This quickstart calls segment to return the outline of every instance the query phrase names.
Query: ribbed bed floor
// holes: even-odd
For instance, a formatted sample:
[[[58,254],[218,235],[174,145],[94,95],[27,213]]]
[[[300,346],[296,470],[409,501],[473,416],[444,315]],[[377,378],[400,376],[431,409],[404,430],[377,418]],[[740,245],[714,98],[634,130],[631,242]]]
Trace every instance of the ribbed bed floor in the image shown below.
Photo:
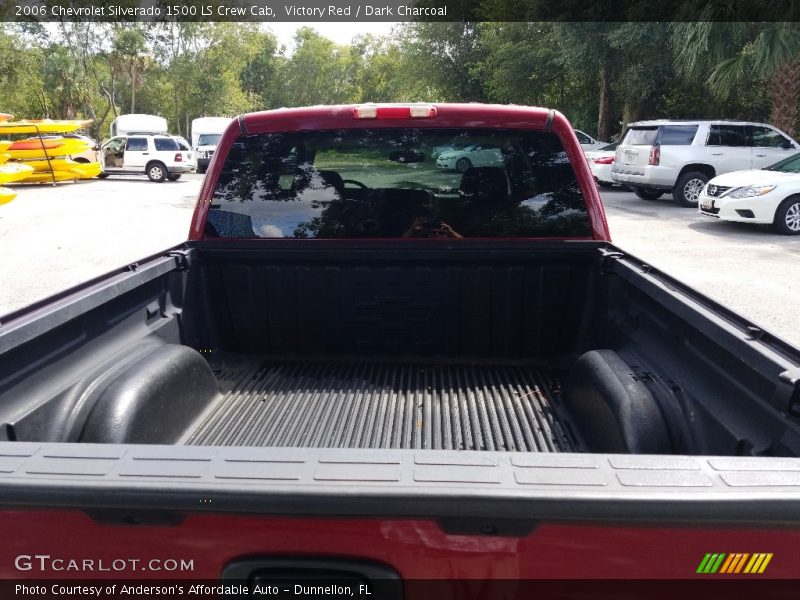
[[[580,451],[580,447],[551,393],[559,387],[557,380],[542,371],[527,366],[441,365],[373,363],[276,362],[264,360],[248,368],[217,369],[216,374],[226,391],[185,439],[191,445],[298,447],[405,448],[558,452]]]

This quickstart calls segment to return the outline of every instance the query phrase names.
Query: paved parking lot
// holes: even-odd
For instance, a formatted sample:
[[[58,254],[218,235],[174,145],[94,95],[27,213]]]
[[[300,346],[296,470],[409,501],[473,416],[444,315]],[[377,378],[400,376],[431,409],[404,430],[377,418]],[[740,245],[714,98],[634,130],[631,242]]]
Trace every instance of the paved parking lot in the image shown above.
[[[184,241],[202,176],[189,174],[179,181],[155,184],[142,177],[122,177],[53,186],[20,187],[17,200],[0,208],[0,316],[49,295]],[[765,229],[701,218],[695,211],[678,207],[668,195],[657,201],[644,201],[627,192],[602,190],[614,242],[623,249],[683,281],[800,347],[800,313],[796,299],[800,296],[800,239],[776,235]]]

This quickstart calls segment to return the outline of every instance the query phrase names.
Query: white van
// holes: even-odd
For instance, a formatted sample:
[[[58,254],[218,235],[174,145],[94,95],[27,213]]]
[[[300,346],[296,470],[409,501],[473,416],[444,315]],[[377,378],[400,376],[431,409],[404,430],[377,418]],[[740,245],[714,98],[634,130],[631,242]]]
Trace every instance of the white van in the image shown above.
[[[134,133],[166,134],[168,131],[167,119],[159,116],[146,114],[127,114],[119,116],[112,121],[110,129],[111,138]]]
[[[196,156],[197,164],[197,171],[204,174],[217,147],[223,133],[230,123],[232,119],[224,117],[201,117],[193,120],[191,129],[192,147]]]

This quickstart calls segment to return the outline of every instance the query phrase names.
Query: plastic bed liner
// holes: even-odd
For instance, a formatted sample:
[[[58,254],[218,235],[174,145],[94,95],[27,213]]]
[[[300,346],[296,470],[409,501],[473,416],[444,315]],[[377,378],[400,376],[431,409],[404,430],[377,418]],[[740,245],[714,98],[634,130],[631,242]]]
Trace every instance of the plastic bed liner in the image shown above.
[[[339,362],[301,362],[259,359],[232,366],[216,366],[215,372],[223,392],[183,438],[188,445],[334,448],[383,448],[553,452],[576,452],[584,449],[558,400],[560,383],[552,373],[526,365],[406,364],[361,361]]]

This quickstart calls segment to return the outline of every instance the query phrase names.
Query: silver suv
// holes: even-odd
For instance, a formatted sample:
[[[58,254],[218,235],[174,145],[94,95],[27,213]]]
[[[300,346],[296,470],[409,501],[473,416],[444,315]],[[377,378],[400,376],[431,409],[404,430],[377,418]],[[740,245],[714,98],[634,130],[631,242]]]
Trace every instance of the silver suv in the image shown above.
[[[633,189],[640,198],[654,200],[666,192],[672,192],[674,199],[683,207],[696,207],[700,193],[710,179],[725,172],[762,168],[775,163],[800,150],[800,145],[785,133],[767,124],[733,121],[687,121],[656,120],[631,123],[622,141],[617,148],[611,174],[613,181]]]

